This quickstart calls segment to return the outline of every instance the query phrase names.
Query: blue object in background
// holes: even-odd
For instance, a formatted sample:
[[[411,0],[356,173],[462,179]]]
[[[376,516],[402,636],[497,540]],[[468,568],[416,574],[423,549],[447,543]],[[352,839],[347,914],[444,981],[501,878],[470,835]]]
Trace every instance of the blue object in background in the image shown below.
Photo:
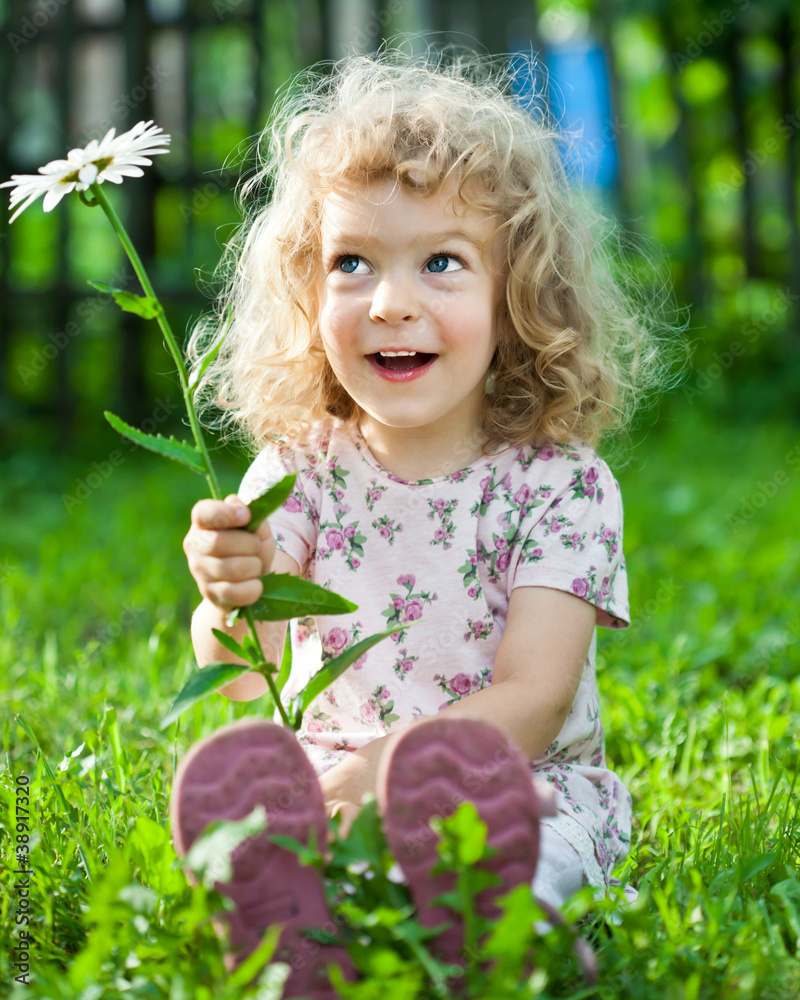
[[[542,113],[545,93],[551,117],[559,131],[568,134],[563,144],[563,159],[568,175],[578,182],[607,190],[612,189],[617,176],[618,162],[616,139],[618,129],[612,106],[608,68],[605,54],[600,45],[590,38],[549,45],[545,51],[546,75],[531,55],[529,47],[521,44],[514,47],[511,59],[512,89],[518,102],[534,115]]]

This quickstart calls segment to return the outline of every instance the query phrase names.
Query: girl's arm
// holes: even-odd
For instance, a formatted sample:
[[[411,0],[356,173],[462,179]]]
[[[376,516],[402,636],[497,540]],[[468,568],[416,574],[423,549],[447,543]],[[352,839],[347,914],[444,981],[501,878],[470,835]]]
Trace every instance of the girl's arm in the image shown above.
[[[520,587],[511,592],[505,630],[495,658],[492,685],[459,700],[438,713],[454,718],[475,719],[493,724],[511,738],[529,761],[541,756],[564,725],[580,681],[596,624],[596,611],[593,605],[567,592],[541,587]],[[357,810],[365,793],[374,793],[377,768],[382,755],[405,729],[399,729],[366,745],[320,777],[330,815],[341,810],[345,827]],[[410,725],[424,724],[424,719]]]
[[[241,641],[247,629],[246,622],[240,621],[231,629],[224,624],[229,610],[254,603],[262,592],[261,576],[269,572],[299,574],[300,568],[294,559],[277,549],[268,522],[264,521],[254,534],[240,530],[249,519],[249,511],[236,496],[230,496],[224,501],[202,500],[192,509],[192,525],[184,540],[184,547],[191,572],[204,599],[193,615],[191,633],[197,661],[201,668],[212,662],[245,663],[219,643],[211,631],[215,627]],[[247,701],[263,695],[267,689],[266,679],[254,672],[248,672],[219,690],[232,700]],[[264,652],[269,661],[279,663],[282,653],[287,622],[264,622],[256,625]]]
[[[564,591],[537,586],[516,588],[511,594],[505,630],[496,655],[491,686],[465,697],[442,711],[453,717],[480,719],[495,725],[514,740],[528,760],[539,758],[560,731],[567,717],[579,685],[596,625],[596,607],[581,598]]]

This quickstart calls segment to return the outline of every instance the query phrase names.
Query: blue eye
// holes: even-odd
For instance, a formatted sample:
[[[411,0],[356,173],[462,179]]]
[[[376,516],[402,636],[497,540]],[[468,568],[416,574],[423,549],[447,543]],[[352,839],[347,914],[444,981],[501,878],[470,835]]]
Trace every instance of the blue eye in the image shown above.
[[[446,273],[448,269],[448,263],[453,261],[457,266],[451,270],[462,269],[463,266],[457,257],[450,255],[440,254],[431,258],[428,262],[427,266],[430,273]]]
[[[355,272],[360,261],[359,257],[351,256],[347,256],[341,258],[338,264],[339,269],[344,273],[351,274]]]

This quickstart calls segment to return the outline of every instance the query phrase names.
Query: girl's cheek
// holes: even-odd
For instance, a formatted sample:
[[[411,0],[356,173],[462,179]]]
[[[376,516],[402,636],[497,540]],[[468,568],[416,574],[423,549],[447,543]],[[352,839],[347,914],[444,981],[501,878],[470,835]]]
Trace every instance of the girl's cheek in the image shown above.
[[[324,303],[320,313],[320,323],[323,335],[327,334],[331,339],[343,337],[353,325],[354,319],[354,307],[330,295]]]

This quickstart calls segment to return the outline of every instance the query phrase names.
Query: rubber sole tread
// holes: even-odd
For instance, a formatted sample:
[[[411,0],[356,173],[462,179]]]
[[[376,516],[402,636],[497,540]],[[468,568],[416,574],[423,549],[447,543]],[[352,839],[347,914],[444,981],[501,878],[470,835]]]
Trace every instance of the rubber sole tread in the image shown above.
[[[320,786],[314,771],[292,732],[265,720],[243,720],[224,727],[191,748],[178,767],[170,803],[173,838],[177,853],[183,856],[211,821],[243,819],[259,804],[266,808],[268,832],[286,835],[307,845],[314,830],[317,846],[326,844],[327,822]],[[229,883],[215,882],[215,888],[234,902],[234,912],[220,914],[218,924],[226,927],[230,951],[225,960],[233,969],[258,946],[266,929],[276,921],[284,924],[274,958],[288,962],[292,970],[284,987],[284,997],[301,996],[310,1000],[336,1000],[338,995],[328,981],[327,963],[339,963],[347,980],[355,978],[352,962],[343,946],[320,945],[302,934],[303,927],[336,930],[317,870],[300,865],[296,855],[260,834],[246,839],[232,854],[233,877]]]

